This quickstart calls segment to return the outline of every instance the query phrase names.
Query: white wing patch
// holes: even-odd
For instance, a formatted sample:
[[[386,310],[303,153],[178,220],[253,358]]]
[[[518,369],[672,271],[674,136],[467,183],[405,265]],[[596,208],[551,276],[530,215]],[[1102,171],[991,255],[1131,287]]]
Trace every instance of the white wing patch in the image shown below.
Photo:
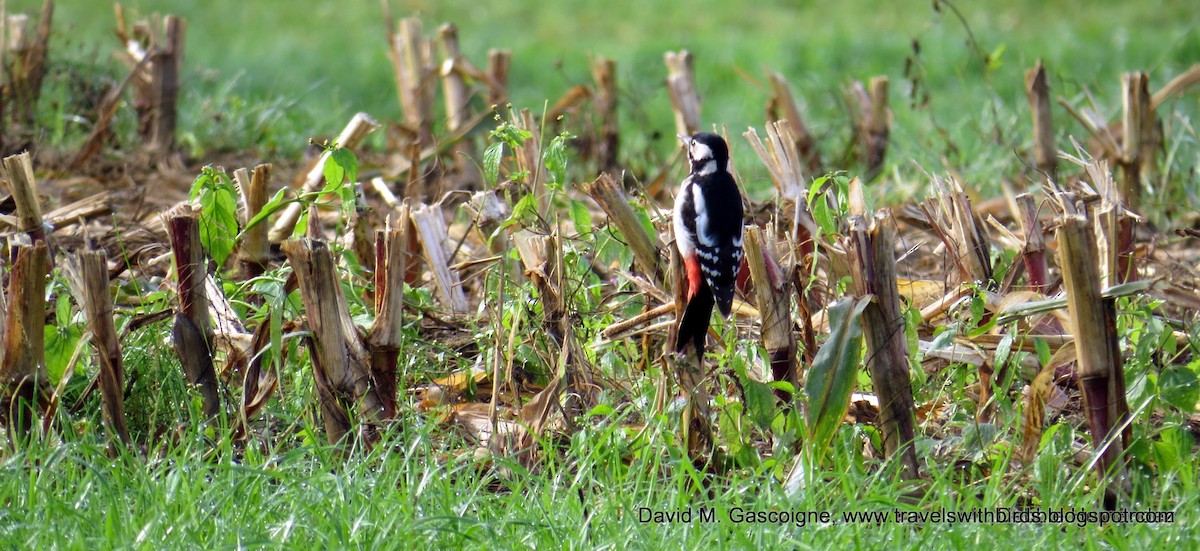
[[[696,214],[696,236],[700,244],[706,247],[711,248],[717,245],[716,240],[709,230],[708,219],[708,213],[703,193],[695,192],[693,183],[691,191],[694,210]]]
[[[674,229],[677,246],[682,256],[686,258],[693,256],[696,251],[695,245],[685,226],[684,221],[683,208],[689,196],[694,196],[699,197],[699,193],[694,193],[694,185],[689,177],[683,181],[680,191],[675,200],[673,222]]]

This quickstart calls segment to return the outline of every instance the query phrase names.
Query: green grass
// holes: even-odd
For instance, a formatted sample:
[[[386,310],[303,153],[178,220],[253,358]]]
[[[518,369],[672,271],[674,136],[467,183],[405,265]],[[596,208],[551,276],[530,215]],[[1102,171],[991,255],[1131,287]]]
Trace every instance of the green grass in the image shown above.
[[[576,0],[552,3],[508,2],[480,6],[476,1],[394,2],[394,15],[420,14],[429,33],[446,20],[459,26],[463,52],[481,66],[490,47],[513,50],[511,86],[514,105],[538,110],[574,85],[589,82],[587,56],[602,55],[617,59],[626,158],[638,171],[658,168],[637,158],[659,159],[675,149],[669,102],[663,86],[663,52],[687,48],[695,53],[705,123],[728,127],[734,134],[764,123],[764,68],[779,70],[794,84],[827,157],[839,157],[850,136],[842,90],[848,82],[881,74],[891,77],[895,122],[889,162],[907,176],[899,183],[912,190],[923,177],[914,164],[940,171],[943,159],[981,187],[993,190],[998,171],[1019,169],[1018,153],[1029,142],[1029,120],[1023,86],[1023,73],[1040,57],[1048,68],[1053,93],[1078,101],[1090,89],[1107,117],[1119,115],[1119,74],[1132,70],[1150,71],[1155,88],[1200,59],[1200,17],[1186,2],[1156,1],[955,2],[854,0],[840,3],[766,1],[747,9],[728,2],[674,2],[619,0],[599,3]],[[384,43],[384,23],[378,6],[370,2],[342,5],[303,0],[282,7],[274,3],[221,0],[203,3],[135,0],[125,4],[134,13],[171,12],[188,18],[183,130],[185,143],[198,152],[251,147],[292,155],[310,136],[334,134],[354,111],[363,110],[385,120],[397,120],[399,111]],[[59,6],[57,27],[64,38],[53,51],[65,58],[83,59],[114,72],[111,6],[101,1]],[[1164,118],[1177,133],[1196,141],[1194,132],[1181,131],[1171,112],[1179,111],[1189,123],[1198,110],[1194,97],[1168,104]],[[767,176],[743,156],[751,188],[764,189]],[[1055,110],[1058,131],[1083,137],[1079,125]],[[1195,164],[1193,145],[1179,163],[1185,176]],[[36,0],[16,0],[9,9],[32,11]]]
[[[856,428],[845,426],[824,481],[791,494],[770,475],[742,469],[711,481],[707,490],[695,490],[690,464],[672,443],[674,429],[666,420],[635,442],[615,420],[599,420],[575,436],[564,459],[549,459],[534,473],[513,462],[499,464],[509,472],[499,475],[461,444],[418,418],[409,418],[374,451],[341,461],[331,449],[304,446],[249,452],[236,461],[224,445],[213,452],[203,438],[190,433],[147,463],[142,457],[124,451],[110,461],[99,444],[84,437],[7,456],[0,469],[0,542],[6,547],[50,549],[137,548],[352,548],[471,547],[497,549],[540,547],[581,549],[633,547],[729,548],[770,547],[826,548],[830,545],[875,548],[895,546],[958,550],[987,544],[1001,548],[1082,544],[1086,548],[1163,548],[1194,540],[1200,532],[1195,484],[1162,472],[1160,481],[1138,480],[1142,498],[1129,509],[1177,511],[1174,524],[899,523],[896,514],[1031,506],[1018,498],[1003,456],[990,461],[993,476],[965,484],[953,466],[930,467],[930,492],[919,504],[902,497],[906,487],[883,470],[852,459]],[[1035,510],[1096,511],[1097,491],[1070,487],[1075,470],[1058,459],[1070,437],[1063,429],[1026,473],[1040,494]],[[829,511],[832,523],[733,523],[739,508],[746,511]],[[715,521],[666,524],[639,521],[642,507],[658,511],[715,510]],[[885,523],[843,521],[844,512],[882,512],[889,516]]]

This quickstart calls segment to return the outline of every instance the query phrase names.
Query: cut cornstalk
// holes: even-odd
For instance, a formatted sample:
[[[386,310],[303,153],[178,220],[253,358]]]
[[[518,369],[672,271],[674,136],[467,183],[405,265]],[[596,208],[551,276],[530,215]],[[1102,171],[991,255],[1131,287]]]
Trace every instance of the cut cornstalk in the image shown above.
[[[601,56],[591,60],[591,70],[594,83],[593,103],[598,121],[599,132],[596,155],[597,164],[600,171],[616,176],[618,168],[619,132],[617,106],[616,61]]]
[[[397,394],[397,368],[400,349],[403,342],[403,328],[402,321],[404,280],[405,274],[408,221],[403,218],[393,227],[389,218],[386,229],[376,231],[376,254],[374,279],[375,287],[375,298],[374,307],[376,316],[366,340],[370,358],[371,373],[381,401],[385,418],[395,418]]]
[[[936,199],[928,199],[923,208],[934,232],[946,246],[950,256],[957,265],[962,282],[976,282],[992,290],[995,284],[990,252],[990,243],[982,223],[972,207],[970,199],[960,183],[954,178],[942,179],[935,177],[933,183],[936,190]]]
[[[414,138],[412,142],[418,150],[432,143],[432,130],[433,85],[430,81],[436,73],[433,51],[433,42],[424,35],[420,17],[408,17],[400,20],[396,29],[389,20],[388,52],[391,59],[405,128]]]
[[[187,379],[201,394],[203,415],[210,419],[216,417],[220,410],[218,387],[214,364],[214,337],[208,297],[206,293],[207,257],[200,241],[200,228],[198,215],[190,205],[183,205],[167,213],[166,222],[172,250],[177,281],[179,304],[175,314],[172,332],[175,351],[181,362]]]
[[[583,363],[582,353],[578,348],[568,314],[568,307],[562,285],[563,270],[560,240],[556,234],[543,236],[521,233],[514,237],[515,245],[526,273],[537,289],[542,304],[543,326],[558,350],[551,350],[551,355],[556,357],[557,369],[553,369],[556,379],[561,379],[562,389],[568,391],[563,408],[568,425],[585,411],[585,404],[594,403],[590,371]]]
[[[1121,199],[1125,206],[1135,211],[1139,209],[1141,201],[1142,181],[1150,176],[1149,170],[1153,167],[1154,154],[1157,146],[1155,139],[1155,115],[1148,86],[1149,78],[1145,72],[1133,72],[1122,75],[1123,95],[1123,122],[1120,165],[1122,169],[1122,178],[1120,183]]]
[[[74,262],[67,265],[68,278],[78,299],[86,314],[99,368],[98,378],[103,407],[103,418],[115,435],[126,444],[132,443],[125,420],[123,387],[124,381],[124,368],[119,341],[114,323],[113,306],[109,288],[109,281],[106,258],[102,251],[85,251],[75,254]]]
[[[7,311],[3,312],[3,345],[0,351],[0,418],[13,447],[30,439],[40,405],[45,402],[49,383],[44,358],[45,290],[49,259],[48,249],[43,241],[31,246],[14,247],[15,259],[8,277],[7,298]]]
[[[1127,421],[1129,413],[1126,400],[1122,362],[1116,330],[1116,310],[1114,301],[1102,297],[1097,245],[1090,221],[1083,214],[1067,213],[1062,216],[1056,234],[1059,245],[1058,253],[1070,317],[1070,328],[1075,338],[1080,386],[1083,393],[1086,414],[1096,453],[1095,466],[1100,477],[1113,476],[1113,481],[1105,492],[1112,497],[1118,494],[1118,490],[1128,493],[1129,483],[1121,457],[1130,437]]]
[[[764,241],[763,233],[758,226],[745,227],[745,251],[751,279],[754,283],[758,308],[762,316],[761,337],[768,356],[773,380],[788,382],[794,389],[799,388],[800,375],[797,364],[797,344],[791,314],[791,282],[771,255]],[[777,389],[776,394],[784,404],[794,404],[794,395]]]
[[[869,181],[880,173],[886,154],[890,130],[888,103],[889,79],[883,75],[871,78],[868,89],[863,89],[861,83],[855,83],[855,94],[858,98],[860,105],[859,127],[858,131],[865,167],[863,179]]]
[[[1048,286],[1047,263],[1045,255],[1046,247],[1042,224],[1037,214],[1037,208],[1033,196],[1027,193],[1016,196],[1016,202],[1020,211],[1019,219],[1024,235],[1024,245],[1021,252],[1030,288],[1038,293],[1045,292]]]
[[[489,89],[487,99],[488,104],[493,107],[502,105],[509,100],[507,91],[509,67],[511,62],[511,50],[491,49],[488,53],[488,67],[487,72],[493,84]]]
[[[466,63],[459,46],[458,29],[453,24],[445,23],[438,30],[443,49],[443,63],[440,70],[446,114],[446,127],[451,133],[459,131],[469,123],[470,115],[470,91],[464,78],[462,66]],[[482,180],[472,160],[476,155],[471,140],[461,140],[450,147],[451,160],[464,182],[476,185]]]
[[[666,286],[667,279],[660,260],[661,245],[656,236],[649,235],[631,206],[621,186],[607,174],[601,174],[593,183],[583,185],[584,192],[591,196],[608,215],[611,221],[623,235],[633,253],[635,261],[643,273],[662,288]]]
[[[861,319],[866,345],[866,361],[880,406],[880,425],[885,453],[899,462],[907,478],[916,478],[919,473],[913,441],[915,437],[914,406],[905,333],[905,317],[901,311],[894,256],[895,232],[885,212],[879,212],[872,221],[857,216],[850,219],[849,251],[855,289],[858,297],[874,296],[873,300],[864,308]]]
[[[153,81],[151,115],[146,141],[148,147],[152,154],[160,157],[171,153],[175,146],[178,97],[182,60],[184,52],[184,37],[186,21],[173,15],[166,15],[163,20],[164,43],[153,49],[150,55],[152,59],[150,69]]]
[[[412,210],[410,218],[416,230],[427,265],[432,273],[442,303],[455,313],[466,313],[469,307],[466,296],[462,288],[458,271],[450,268],[450,253],[447,249],[449,238],[444,216],[440,208],[435,206],[422,205]]]
[[[374,213],[365,197],[364,188],[360,183],[355,183],[355,189],[354,208],[349,221],[347,237],[350,241],[348,248],[353,251],[361,268],[367,272],[372,272],[376,269],[375,264],[376,257],[374,229],[376,225]]]
[[[25,132],[33,132],[37,107],[47,69],[48,50],[55,4],[52,0],[45,0],[37,24],[36,32],[31,32],[32,20],[24,14],[0,14],[0,49],[0,80],[5,80],[5,97],[0,99],[0,131],[4,130],[6,122],[12,122]],[[4,141],[4,132],[0,132],[0,146]],[[7,113],[12,115],[9,121],[4,120]]]
[[[700,130],[700,110],[701,104],[695,80],[694,65],[694,58],[691,52],[685,50],[678,52],[668,52],[663,56],[668,70],[667,85],[675,116],[677,134],[691,135]]]
[[[799,107],[794,98],[790,86],[781,74],[773,71],[769,76],[773,92],[769,109],[771,121],[784,122],[790,130],[790,136],[804,168],[810,173],[820,173],[821,161],[820,154],[814,138],[805,123]]]
[[[3,162],[4,172],[3,176],[8,185],[16,207],[18,223],[17,230],[28,234],[32,242],[44,242],[46,238],[45,230],[40,205],[37,198],[37,188],[34,176],[31,158],[27,151],[19,154],[4,158]]]
[[[272,164],[260,164],[254,168],[252,175],[245,168],[235,171],[234,177],[240,191],[244,217],[242,221],[243,226],[260,213],[268,199],[268,187],[272,168]],[[270,243],[268,237],[268,226],[265,220],[247,229],[239,246],[237,256],[244,273],[250,277],[254,277],[263,273],[270,258]]]
[[[386,410],[378,391],[372,384],[367,351],[350,316],[346,299],[342,292],[332,251],[323,241],[304,238],[286,240],[282,245],[283,251],[294,268],[302,300],[305,307],[307,324],[312,334],[308,342],[322,415],[329,443],[338,445],[354,427],[352,408],[357,407],[362,425],[362,441],[369,446],[378,438],[378,424]]]
[[[1057,149],[1055,145],[1050,100],[1050,90],[1045,69],[1040,58],[1034,68],[1028,71],[1025,78],[1027,98],[1030,104],[1033,124],[1034,144],[1033,149],[1036,168],[1047,177],[1057,182]]]

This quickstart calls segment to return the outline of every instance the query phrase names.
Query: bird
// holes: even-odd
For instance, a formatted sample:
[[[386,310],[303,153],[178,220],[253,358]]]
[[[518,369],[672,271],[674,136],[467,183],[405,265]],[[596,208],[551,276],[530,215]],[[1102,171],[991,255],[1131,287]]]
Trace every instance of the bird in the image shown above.
[[[676,245],[682,258],[686,283],[686,305],[679,325],[675,347],[681,353],[689,342],[694,345],[698,358],[703,359],[705,342],[714,304],[724,318],[730,316],[735,287],[743,255],[743,210],[741,193],[730,171],[730,158],[728,145],[722,137],[714,133],[702,132],[690,136],[679,134],[679,139],[685,144],[691,172],[682,182],[675,199],[673,223]]]

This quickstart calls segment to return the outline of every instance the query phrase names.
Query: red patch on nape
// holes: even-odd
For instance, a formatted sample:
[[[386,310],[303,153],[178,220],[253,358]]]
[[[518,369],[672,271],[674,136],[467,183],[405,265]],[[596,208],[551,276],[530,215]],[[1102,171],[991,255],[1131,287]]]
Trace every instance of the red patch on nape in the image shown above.
[[[687,284],[687,293],[686,298],[689,301],[699,293],[702,281],[701,267],[697,258],[694,256],[685,260],[685,268]]]

